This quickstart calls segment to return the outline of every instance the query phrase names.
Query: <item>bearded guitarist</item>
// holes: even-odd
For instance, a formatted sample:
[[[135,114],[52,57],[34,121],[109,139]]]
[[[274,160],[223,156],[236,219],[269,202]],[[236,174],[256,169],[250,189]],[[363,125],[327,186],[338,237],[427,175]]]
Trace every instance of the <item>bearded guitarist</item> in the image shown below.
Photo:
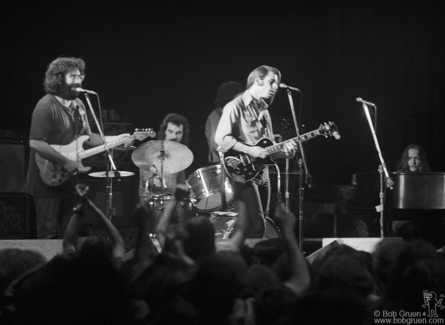
[[[267,150],[259,146],[247,146],[255,144],[260,139],[266,137],[274,141],[271,118],[268,109],[278,90],[282,74],[275,68],[267,66],[261,66],[251,72],[248,78],[245,93],[228,103],[225,107],[215,135],[215,141],[219,146],[222,153],[231,149],[248,155],[255,158],[264,158],[268,155]],[[268,167],[264,166],[261,171],[251,180],[247,182],[242,194],[244,198],[248,215],[249,225],[248,238],[262,238],[265,233],[265,214],[269,210],[270,188]],[[274,154],[272,158],[292,158],[296,151],[296,143],[287,142],[282,149]]]
[[[90,136],[83,144],[87,147],[93,147],[104,144],[99,135],[91,133],[84,104],[78,97],[77,87],[81,87],[85,76],[85,63],[81,58],[59,57],[49,64],[44,81],[44,89],[47,93],[37,104],[32,115],[30,134],[30,154],[26,185],[27,191],[34,199],[36,209],[37,227],[37,235],[39,239],[50,239],[63,238],[63,229],[66,225],[70,209],[75,206],[74,197],[75,185],[78,181],[76,173],[83,167],[80,161],[69,159],[53,148],[54,145],[68,145],[81,136]],[[66,182],[57,186],[49,186],[43,182],[36,160],[36,156],[53,162],[71,176]]]

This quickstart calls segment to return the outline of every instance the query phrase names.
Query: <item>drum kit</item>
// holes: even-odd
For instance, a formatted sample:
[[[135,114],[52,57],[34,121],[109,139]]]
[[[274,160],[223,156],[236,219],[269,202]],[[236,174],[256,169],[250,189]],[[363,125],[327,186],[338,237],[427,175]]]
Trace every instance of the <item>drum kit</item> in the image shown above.
[[[142,170],[149,171],[154,167],[161,173],[161,179],[166,175],[179,172],[184,170],[192,164],[194,157],[190,149],[186,146],[178,142],[166,140],[153,140],[136,147],[130,146],[120,150],[132,150],[132,162]],[[223,207],[223,201],[221,193],[222,183],[224,180],[224,192],[227,204],[232,203],[234,198],[229,181],[223,177],[224,170],[220,164],[201,168],[192,173],[186,180],[186,183],[189,187],[192,193],[192,197],[190,201],[193,209],[203,213],[217,211]],[[171,195],[157,194],[146,197],[154,207],[160,209],[164,209],[164,201],[170,201]],[[133,176],[134,172],[122,171],[116,176],[114,171],[109,171],[108,177],[124,177]],[[93,177],[106,177],[107,171],[90,173],[89,175]]]
[[[227,209],[228,206],[234,207],[234,196],[229,181],[224,175],[224,169],[221,164],[217,164],[197,169],[186,179],[186,183],[191,191],[191,198],[181,203],[184,208],[184,206],[195,215],[198,213],[207,214],[215,229],[215,237],[221,239],[227,239],[232,237],[234,227],[238,214],[231,209]],[[131,146],[119,150],[132,150],[132,162],[141,169],[147,171],[151,171],[154,166],[161,174],[161,179],[166,175],[181,172],[191,165],[194,158],[193,154],[188,147],[175,141],[163,140],[152,140],[141,145],[136,148]],[[172,194],[169,195],[149,193],[144,199],[149,201],[150,206],[155,209],[164,210],[164,204],[172,199]],[[270,219],[266,217],[266,230],[268,238],[275,238],[279,237],[279,231]],[[133,172],[124,171],[118,172],[109,171],[108,177],[123,177],[134,176]],[[107,177],[107,171],[90,173],[89,175],[93,177]]]

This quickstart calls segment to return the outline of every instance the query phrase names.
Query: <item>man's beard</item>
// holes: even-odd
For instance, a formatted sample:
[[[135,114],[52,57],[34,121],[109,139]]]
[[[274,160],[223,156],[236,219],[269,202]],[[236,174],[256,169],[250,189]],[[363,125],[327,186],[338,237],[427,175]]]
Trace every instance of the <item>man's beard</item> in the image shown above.
[[[59,87],[58,96],[66,100],[73,100],[77,98],[79,94],[76,90],[75,92],[75,88],[80,87],[80,84],[76,83],[71,85],[69,85],[64,81],[66,80],[62,80],[62,82],[60,86]]]

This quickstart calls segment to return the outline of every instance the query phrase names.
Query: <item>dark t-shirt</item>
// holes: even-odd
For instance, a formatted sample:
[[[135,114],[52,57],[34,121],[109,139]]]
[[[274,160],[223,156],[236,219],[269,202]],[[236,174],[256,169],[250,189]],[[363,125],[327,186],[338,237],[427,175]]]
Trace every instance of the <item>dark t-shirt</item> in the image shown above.
[[[72,113],[63,105],[59,102],[55,96],[47,94],[37,103],[32,116],[30,135],[30,140],[41,140],[45,141],[49,144],[65,145],[69,144],[81,135],[88,134],[88,123],[86,118],[82,119],[85,114],[85,107],[80,99],[76,99],[74,102],[75,107]],[[77,182],[77,177],[73,176],[67,181],[61,185],[54,187],[47,186],[40,177],[38,167],[35,160],[36,151],[31,149],[26,183],[27,191],[30,195],[37,197],[47,196],[52,196],[63,193],[72,193],[74,190],[74,186]]]

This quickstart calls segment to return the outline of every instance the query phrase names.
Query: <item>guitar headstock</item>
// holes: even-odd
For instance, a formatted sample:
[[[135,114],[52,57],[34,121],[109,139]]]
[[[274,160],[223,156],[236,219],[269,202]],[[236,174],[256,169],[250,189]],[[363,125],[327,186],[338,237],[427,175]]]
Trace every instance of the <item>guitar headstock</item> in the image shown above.
[[[327,138],[328,136],[332,136],[336,139],[339,140],[341,137],[338,131],[338,129],[335,123],[333,122],[327,122],[329,123],[325,123],[321,124],[318,130],[319,132]]]
[[[133,137],[138,140],[141,141],[147,138],[147,137],[154,138],[156,137],[156,132],[154,132],[152,128],[148,128],[144,129],[135,129],[135,132],[133,133]]]

